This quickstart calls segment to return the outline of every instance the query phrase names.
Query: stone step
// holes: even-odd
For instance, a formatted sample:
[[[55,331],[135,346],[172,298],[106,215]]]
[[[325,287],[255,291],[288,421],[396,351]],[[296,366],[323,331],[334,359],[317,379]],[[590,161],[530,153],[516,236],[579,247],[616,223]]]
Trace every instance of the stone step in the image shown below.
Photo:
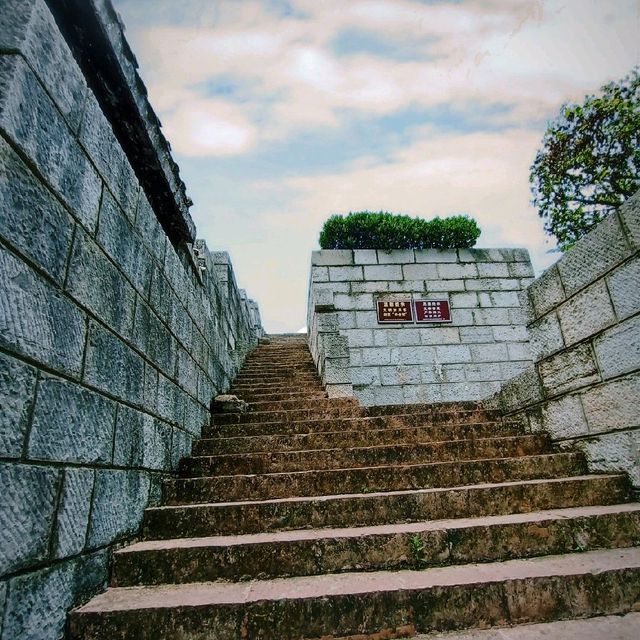
[[[193,455],[216,455],[220,454],[295,451],[315,449],[340,448],[403,444],[449,440],[462,440],[487,437],[498,437],[522,435],[522,428],[514,426],[506,426],[499,423],[481,423],[436,425],[431,427],[411,427],[388,429],[377,429],[373,428],[298,434],[292,435],[257,435],[251,436],[204,438],[195,441],[193,445]]]
[[[296,374],[293,373],[289,374],[240,375],[234,381],[234,387],[240,387],[244,385],[253,385],[258,384],[276,386],[283,384],[299,383],[301,382],[321,384],[318,375],[313,373]]]
[[[525,480],[444,488],[375,493],[246,501],[242,502],[185,504],[149,508],[145,511],[143,525],[144,539],[161,539],[246,534],[301,529],[356,527],[414,522],[450,518],[476,517],[582,506],[610,505],[627,501],[629,492],[628,481],[625,475],[588,475],[560,478]]]
[[[255,393],[251,394],[245,393],[241,394],[240,398],[249,403],[256,402],[261,402],[294,400],[311,398],[326,399],[327,395],[326,391],[319,389],[306,392],[295,391],[273,392],[274,391]]]
[[[244,475],[206,476],[165,480],[163,495],[167,504],[253,500],[307,496],[335,495],[341,493],[357,493],[382,492],[476,484],[482,482],[504,482],[513,479],[549,478],[576,475],[585,472],[586,467],[582,453],[555,453],[516,457],[399,465],[390,465],[341,469],[313,470]]]
[[[380,638],[400,637],[428,631],[515,624],[627,612],[637,607],[640,601],[640,548],[629,548],[505,561],[481,565],[461,565],[415,571],[332,574],[241,583],[202,583],[110,589],[70,614],[69,633],[70,640],[132,639],[141,640],[227,638],[282,640],[375,634]]]
[[[269,384],[245,385],[239,385],[235,384],[231,386],[229,392],[238,395],[260,393],[295,393],[316,392],[320,391],[325,392],[324,388],[319,381],[309,382],[293,382],[283,383],[275,385]]]
[[[370,446],[365,447],[320,449],[291,452],[267,452],[251,454],[228,454],[192,456],[181,460],[180,471],[183,476],[201,476],[274,473],[298,471],[338,469],[392,465],[428,463],[491,458],[508,458],[549,452],[549,437],[545,435],[527,435],[523,436],[444,441],[436,442]]]
[[[301,371],[307,371],[316,372],[315,364],[311,358],[306,359],[302,359],[294,363],[283,364],[270,362],[271,363],[266,363],[257,362],[244,364],[241,370],[242,373],[256,372],[259,373],[280,372]]]
[[[263,412],[301,410],[307,410],[328,408],[349,407],[358,406],[354,398],[337,398],[333,399],[313,397],[307,395],[303,398],[284,400],[256,402],[249,402],[249,412]]]
[[[438,423],[447,422],[464,422],[470,419],[475,422],[499,420],[500,416],[497,412],[483,409],[475,409],[455,411],[442,411],[438,412],[428,411],[421,412],[409,410],[392,414],[373,413],[367,408],[362,407],[354,403],[342,403],[335,407],[331,399],[316,409],[270,411],[260,412],[256,411],[242,414],[226,414],[216,415],[214,423],[219,425],[232,424],[271,423],[285,423],[304,422],[308,420],[371,417],[385,418],[386,423],[390,425],[409,418]]]
[[[488,562],[606,548],[626,548],[640,542],[640,503],[570,508],[520,514],[341,529],[300,530],[266,534],[178,539],[139,542],[115,553],[111,585],[121,587],[168,583],[205,582],[223,579],[233,581],[362,571],[419,569],[446,564]]]

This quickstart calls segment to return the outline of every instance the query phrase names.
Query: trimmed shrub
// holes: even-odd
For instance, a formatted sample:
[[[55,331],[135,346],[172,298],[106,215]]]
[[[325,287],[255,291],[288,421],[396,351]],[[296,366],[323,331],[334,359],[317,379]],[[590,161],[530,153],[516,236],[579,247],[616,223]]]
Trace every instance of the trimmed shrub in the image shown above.
[[[337,214],[326,220],[320,234],[319,241],[321,249],[418,249],[435,248],[439,249],[466,248],[474,246],[481,232],[475,220],[466,215],[458,215],[442,219],[438,217],[428,220],[383,212],[376,213],[367,211],[351,212],[345,216]]]

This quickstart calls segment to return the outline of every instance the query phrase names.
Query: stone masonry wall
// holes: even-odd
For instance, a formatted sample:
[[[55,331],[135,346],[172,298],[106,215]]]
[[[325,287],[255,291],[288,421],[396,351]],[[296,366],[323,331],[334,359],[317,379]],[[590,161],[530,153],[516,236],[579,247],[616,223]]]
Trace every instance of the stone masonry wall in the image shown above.
[[[106,584],[109,549],[137,531],[144,506],[157,498],[161,476],[175,469],[208,418],[211,397],[227,389],[247,353],[254,347],[261,332],[258,308],[236,284],[227,253],[210,253],[201,240],[193,247],[168,237],[135,173],[48,8],[43,0],[3,0],[0,16],[0,638],[53,640],[62,637],[66,611]]]
[[[640,194],[635,194],[620,210],[603,221],[530,286],[525,293],[524,303],[528,310],[528,326],[535,365],[503,386],[498,400],[505,414],[524,419],[531,431],[547,430],[560,445],[575,446],[583,450],[593,470],[628,472],[635,487],[640,488]]]
[[[533,272],[527,251],[522,249],[461,249],[446,251],[378,251],[374,250],[318,251],[312,255],[308,319],[310,347],[320,374],[331,396],[355,395],[362,404],[370,405],[472,400],[488,397],[497,391],[502,383],[531,365],[529,345],[518,295],[532,280]],[[378,324],[376,310],[377,300],[411,299],[447,299],[451,308],[452,322],[436,324]]]

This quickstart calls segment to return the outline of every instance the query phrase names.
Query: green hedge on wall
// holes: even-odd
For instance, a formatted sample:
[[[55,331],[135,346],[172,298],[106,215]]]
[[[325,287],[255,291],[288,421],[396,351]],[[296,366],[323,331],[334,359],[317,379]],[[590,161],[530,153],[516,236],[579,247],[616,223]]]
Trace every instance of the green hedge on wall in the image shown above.
[[[352,212],[345,216],[337,214],[327,219],[320,233],[319,241],[321,249],[418,249],[435,248],[439,249],[466,248],[474,246],[481,232],[475,220],[465,215],[458,215],[442,219],[438,217],[428,220],[402,215],[395,215],[388,212],[363,212]]]

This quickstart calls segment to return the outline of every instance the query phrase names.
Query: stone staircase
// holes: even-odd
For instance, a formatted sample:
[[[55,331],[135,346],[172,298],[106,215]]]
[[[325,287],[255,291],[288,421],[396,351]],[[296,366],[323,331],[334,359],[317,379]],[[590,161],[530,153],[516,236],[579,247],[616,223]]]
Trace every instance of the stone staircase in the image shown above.
[[[640,607],[640,534],[640,504],[630,502],[628,481],[623,475],[589,475],[580,452],[553,452],[546,436],[525,434],[517,424],[503,424],[497,412],[474,403],[363,408],[350,399],[326,399],[303,336],[274,337],[249,356],[231,391],[250,403],[249,413],[217,415],[182,465],[181,477],[165,482],[162,506],[146,509],[142,541],[115,553],[111,589],[70,614],[69,627],[71,639],[192,640],[217,639],[249,640],[403,638],[430,631],[506,625],[627,612]]]

